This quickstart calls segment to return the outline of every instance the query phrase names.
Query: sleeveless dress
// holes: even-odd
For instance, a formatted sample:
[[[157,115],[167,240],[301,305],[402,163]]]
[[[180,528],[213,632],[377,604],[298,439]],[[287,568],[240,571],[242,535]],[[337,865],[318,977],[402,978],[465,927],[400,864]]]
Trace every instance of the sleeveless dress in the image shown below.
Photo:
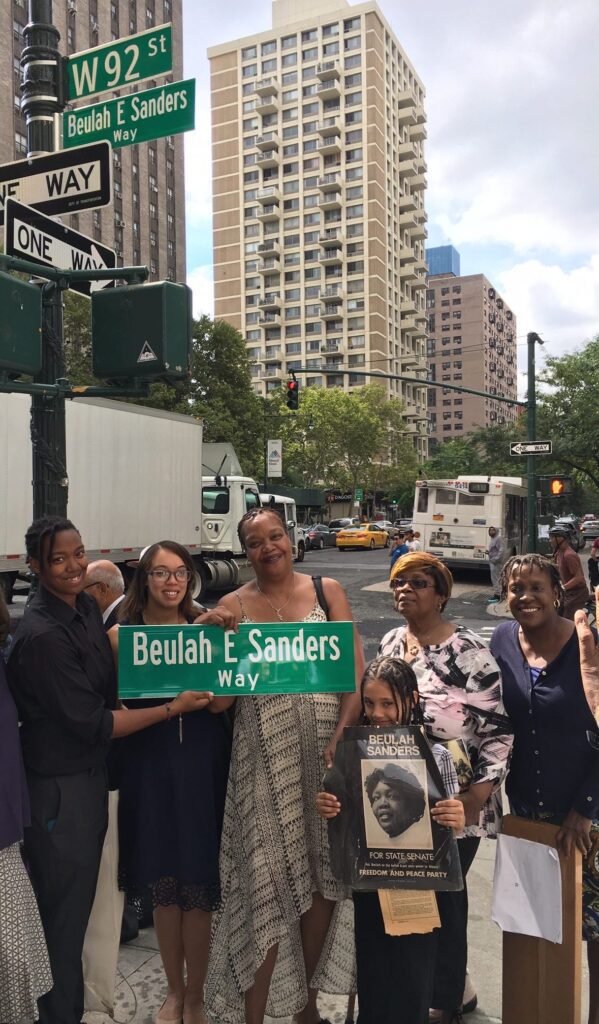
[[[120,782],[119,813],[119,887],[125,890],[130,902],[143,901],[151,894],[153,905],[177,905],[184,911],[196,909],[212,912],[220,906],[219,851],[230,754],[230,729],[226,714],[213,714],[205,709],[163,721],[122,739],[117,757]],[[130,701],[132,709],[167,703],[163,699]]]
[[[300,917],[311,907],[313,891],[337,902],[325,946],[311,986],[327,993],[348,994],[355,989],[355,962],[353,932],[353,908],[350,891],[332,875],[329,860],[327,824],[316,813],[315,800],[324,772],[322,754],[339,721],[339,694],[297,694],[238,698],[236,705],[234,737],[222,839],[220,863],[223,906],[214,923],[206,989],[206,1009],[212,1019],[222,1024],[239,1024],[245,1020],[244,994],[253,984],[256,972],[272,945],[279,944],[266,1013],[273,1017],[287,1017],[300,1011],[308,1000],[300,932]],[[302,622],[327,621],[324,611],[317,602]],[[254,622],[243,612],[240,622]]]

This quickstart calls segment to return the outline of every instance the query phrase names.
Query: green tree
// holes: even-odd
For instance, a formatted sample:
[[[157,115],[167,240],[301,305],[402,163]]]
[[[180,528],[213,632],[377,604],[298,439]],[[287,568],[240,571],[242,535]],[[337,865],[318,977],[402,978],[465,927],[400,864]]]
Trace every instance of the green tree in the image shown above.
[[[545,386],[538,396],[538,420],[541,436],[549,438],[553,441],[552,468],[547,470],[543,467],[543,472],[572,472],[582,483],[591,484],[595,490],[599,488],[599,368],[599,336],[587,344],[581,351],[559,357],[548,357],[538,380]]]

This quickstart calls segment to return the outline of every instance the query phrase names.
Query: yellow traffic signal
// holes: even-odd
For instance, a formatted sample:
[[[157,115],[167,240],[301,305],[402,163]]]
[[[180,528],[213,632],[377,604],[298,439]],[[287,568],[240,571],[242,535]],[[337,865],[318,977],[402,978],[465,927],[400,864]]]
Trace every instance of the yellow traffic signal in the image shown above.
[[[564,479],[558,477],[550,479],[550,485],[549,487],[550,495],[556,497],[563,495],[565,492],[566,488]]]

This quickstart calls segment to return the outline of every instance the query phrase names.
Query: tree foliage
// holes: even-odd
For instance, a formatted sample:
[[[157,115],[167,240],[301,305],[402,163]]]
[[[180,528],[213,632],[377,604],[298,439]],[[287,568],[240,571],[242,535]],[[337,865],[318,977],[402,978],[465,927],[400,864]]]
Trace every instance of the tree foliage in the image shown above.
[[[543,436],[553,440],[553,460],[554,468],[550,471],[570,471],[582,481],[599,490],[599,336],[578,352],[558,357],[548,357],[539,378],[544,387],[538,398],[538,422]]]

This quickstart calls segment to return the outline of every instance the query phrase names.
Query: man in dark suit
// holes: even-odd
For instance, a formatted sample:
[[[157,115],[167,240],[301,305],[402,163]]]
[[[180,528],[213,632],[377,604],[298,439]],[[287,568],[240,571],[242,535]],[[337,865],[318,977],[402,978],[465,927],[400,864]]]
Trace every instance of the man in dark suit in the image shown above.
[[[116,624],[118,607],[124,596],[124,580],[119,568],[112,562],[108,560],[97,560],[89,564],[86,573],[86,581],[85,588],[96,601],[100,609],[106,631]]]

